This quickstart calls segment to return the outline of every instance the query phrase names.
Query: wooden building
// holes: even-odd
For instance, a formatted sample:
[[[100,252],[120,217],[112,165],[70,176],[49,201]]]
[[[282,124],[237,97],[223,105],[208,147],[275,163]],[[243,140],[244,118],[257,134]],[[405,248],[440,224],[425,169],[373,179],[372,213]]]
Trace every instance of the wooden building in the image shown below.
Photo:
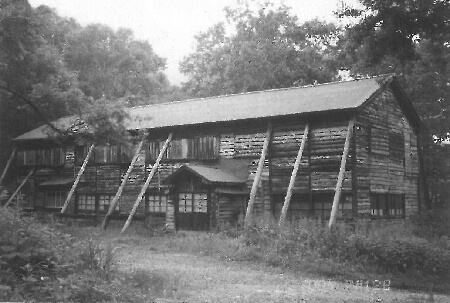
[[[395,77],[375,78],[296,88],[281,89],[167,103],[130,108],[129,130],[147,129],[148,135],[140,150],[135,165],[129,166],[134,153],[119,146],[96,146],[65,213],[74,216],[104,216],[116,193],[127,170],[131,170],[112,218],[126,217],[131,212],[136,199],[153,167],[164,144],[171,137],[168,147],[157,166],[135,215],[171,229],[214,230],[224,222],[234,221],[245,214],[252,189],[255,196],[251,211],[270,213],[279,218],[288,188],[292,194],[287,212],[288,221],[304,216],[329,219],[335,195],[338,199],[337,218],[405,218],[419,210],[421,198],[420,153],[418,135],[422,127],[419,118]],[[50,211],[60,211],[87,154],[89,146],[58,146],[50,141],[42,127],[24,134],[14,139],[17,149],[17,185],[30,175],[21,190],[28,208]],[[72,118],[63,118],[57,122],[68,127],[74,122]],[[342,161],[345,144],[349,146],[346,161]],[[296,161],[298,172],[290,178]],[[343,184],[337,186],[340,170]],[[303,140],[303,151],[298,153]]]

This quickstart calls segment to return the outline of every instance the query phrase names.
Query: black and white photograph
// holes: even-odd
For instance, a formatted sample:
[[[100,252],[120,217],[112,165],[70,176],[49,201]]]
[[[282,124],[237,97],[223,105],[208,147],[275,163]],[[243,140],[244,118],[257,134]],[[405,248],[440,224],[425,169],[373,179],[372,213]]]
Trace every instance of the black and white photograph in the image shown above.
[[[450,302],[450,1],[446,0],[165,0],[0,0],[0,302],[154,302],[167,303],[362,302]]]

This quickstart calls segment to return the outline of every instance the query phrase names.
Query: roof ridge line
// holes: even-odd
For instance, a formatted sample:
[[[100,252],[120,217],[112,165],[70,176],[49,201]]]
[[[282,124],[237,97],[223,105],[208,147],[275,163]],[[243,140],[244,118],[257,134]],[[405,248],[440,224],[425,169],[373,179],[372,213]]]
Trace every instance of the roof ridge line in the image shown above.
[[[268,92],[288,90],[301,89],[331,85],[336,84],[341,84],[347,82],[355,82],[377,78],[383,77],[383,75],[378,75],[376,76],[369,76],[362,78],[355,79],[346,81],[336,81],[317,84],[316,85],[312,84],[302,86],[294,87],[278,88],[246,92],[214,96],[197,98],[193,98],[182,100],[176,100],[168,102],[156,103],[144,105],[140,105],[128,108],[129,109],[135,109],[156,106],[170,105],[174,104],[191,102],[223,98],[243,95],[247,95]]]

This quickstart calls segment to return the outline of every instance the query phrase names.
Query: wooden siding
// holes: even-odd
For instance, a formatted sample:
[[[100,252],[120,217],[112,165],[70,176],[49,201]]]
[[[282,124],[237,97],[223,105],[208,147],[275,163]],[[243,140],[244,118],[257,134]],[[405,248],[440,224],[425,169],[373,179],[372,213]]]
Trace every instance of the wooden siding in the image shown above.
[[[358,186],[357,192],[358,212],[362,215],[368,216],[371,212],[370,199],[370,193],[378,193],[405,194],[406,217],[418,210],[418,188],[419,162],[417,146],[417,137],[411,125],[398,104],[392,91],[386,89],[365,106],[357,116],[356,136],[357,162],[356,169],[358,178],[357,182]]]
[[[405,195],[405,208],[407,217],[418,209],[418,187],[419,165],[417,137],[390,90],[385,90],[366,103],[356,115],[356,125],[342,185],[343,195],[353,203],[354,210],[361,216],[371,216],[370,198],[372,193]],[[271,120],[274,128],[254,206],[255,212],[278,214],[279,206],[272,200],[275,195],[283,197],[286,192],[293,167],[302,138],[306,123],[310,122],[310,130],[305,149],[294,184],[293,193],[305,200],[307,196],[311,213],[327,212],[335,189],[349,121],[351,114],[285,117]],[[183,165],[192,164],[230,168],[230,163],[239,163],[240,171],[244,176],[241,190],[250,192],[266,135],[267,119],[244,123],[215,124],[210,127],[184,127],[173,131],[177,137],[168,155],[160,165],[147,191],[167,195],[167,210],[164,221],[168,229],[176,229],[175,206],[176,198],[168,189],[167,178]],[[102,149],[104,156],[102,161],[92,161],[87,167],[77,192],[93,194],[115,194],[129,163],[108,163],[107,159],[119,159],[118,153]],[[125,186],[120,203],[120,214],[129,214],[136,198],[154,164],[155,153],[160,151],[159,141],[168,134],[161,130],[148,138]],[[212,228],[226,221],[235,220],[245,207],[246,197],[214,193],[211,187],[212,214],[210,224]],[[64,165],[56,167],[39,167],[32,179],[34,189],[41,182],[56,176],[75,176],[81,164],[76,161],[82,151],[73,147],[65,147]],[[42,191],[37,189],[33,197],[35,206],[44,206]],[[29,167],[19,167],[17,182],[27,174]],[[137,215],[147,215],[145,203],[140,203]],[[323,198],[322,209],[312,210],[314,203]],[[161,216],[151,215],[155,222],[162,222]],[[68,212],[73,212],[75,203],[71,203]],[[294,206],[292,211],[299,211]]]

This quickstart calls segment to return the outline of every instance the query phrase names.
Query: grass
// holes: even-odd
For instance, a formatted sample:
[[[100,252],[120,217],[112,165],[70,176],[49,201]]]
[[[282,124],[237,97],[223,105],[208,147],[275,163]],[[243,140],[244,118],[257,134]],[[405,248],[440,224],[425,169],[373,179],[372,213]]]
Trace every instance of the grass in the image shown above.
[[[331,232],[319,222],[305,219],[294,225],[287,225],[280,229],[272,219],[260,217],[246,230],[229,225],[217,234],[190,232],[162,235],[149,233],[139,224],[133,224],[125,234],[120,234],[120,228],[110,228],[104,232],[96,227],[66,226],[55,222],[43,225],[28,218],[21,222],[17,214],[4,213],[2,224],[18,239],[22,236],[6,223],[10,221],[22,227],[33,226],[29,231],[33,236],[33,242],[38,247],[46,247],[45,253],[56,258],[51,262],[60,269],[44,283],[37,281],[33,273],[26,276],[27,282],[19,290],[35,289],[33,294],[37,293],[37,285],[46,291],[46,296],[39,299],[80,302],[91,301],[144,302],[153,301],[174,302],[185,301],[296,302],[304,299],[313,302],[339,302],[355,300],[359,302],[373,302],[372,297],[381,296],[387,302],[397,299],[401,301],[422,302],[426,300],[430,302],[444,302],[449,299],[438,292],[447,293],[450,285],[444,270],[449,264],[444,262],[450,247],[446,238],[426,239],[417,237],[410,225],[378,226],[363,223],[351,226],[339,224]],[[0,287],[11,295],[5,299],[25,300],[37,298],[24,295],[15,295],[13,284],[0,283]],[[0,261],[9,257],[9,251],[4,253],[0,250]],[[402,289],[422,293],[400,292],[394,290]],[[21,271],[28,266],[24,263],[17,269]],[[391,255],[392,259],[383,259],[385,254]],[[429,270],[437,265],[442,266],[437,270]],[[9,272],[0,277],[10,277]]]

